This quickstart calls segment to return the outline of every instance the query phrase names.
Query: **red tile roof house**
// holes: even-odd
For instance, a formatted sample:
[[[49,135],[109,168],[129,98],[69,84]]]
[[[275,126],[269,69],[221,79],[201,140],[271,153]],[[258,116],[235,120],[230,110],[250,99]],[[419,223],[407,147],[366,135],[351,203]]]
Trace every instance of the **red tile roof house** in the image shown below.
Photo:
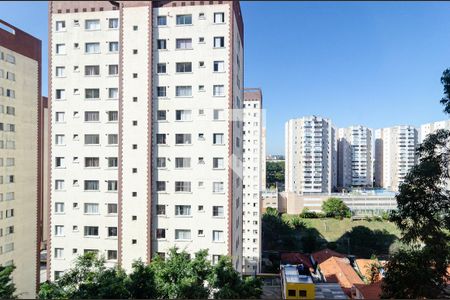
[[[365,284],[350,264],[349,260],[346,258],[332,256],[319,264],[320,270],[324,277],[327,282],[335,283],[339,283],[341,287],[348,296],[352,298],[352,289],[356,285],[363,285]],[[325,257],[319,257],[314,259],[317,261],[320,259]]]
[[[355,284],[354,289],[354,299],[381,299],[381,295],[382,289],[381,290],[382,280],[377,281],[371,284]]]
[[[335,257],[343,258],[347,257],[343,254],[337,252],[327,248],[319,251],[317,251],[311,254],[311,260],[314,266],[315,262],[317,262],[317,264],[319,264],[334,256]]]
[[[311,262],[309,254],[305,254],[297,252],[286,252],[281,254],[281,262],[284,264],[290,264],[297,265],[302,263],[305,266],[310,269],[311,272],[315,271]]]

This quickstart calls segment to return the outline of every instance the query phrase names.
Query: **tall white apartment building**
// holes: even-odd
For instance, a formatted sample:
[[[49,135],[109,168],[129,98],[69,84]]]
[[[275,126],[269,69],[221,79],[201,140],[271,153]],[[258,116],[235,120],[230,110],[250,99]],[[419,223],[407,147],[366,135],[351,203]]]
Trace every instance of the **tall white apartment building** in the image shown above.
[[[230,255],[237,270],[242,270],[242,175],[243,39],[243,25],[239,2],[227,1],[55,1],[50,3],[50,73],[49,88],[52,144],[51,149],[50,227],[48,275],[52,281],[70,266],[75,257],[88,251],[95,251],[105,256],[110,265],[118,264],[130,271],[132,261],[139,258],[148,262],[156,254],[163,256],[173,245],[192,253],[207,248],[213,264],[223,255]]]
[[[39,284],[40,243],[41,235],[40,216],[43,192],[42,187],[42,139],[43,129],[42,124],[41,77],[41,41],[0,19],[0,265],[4,266],[14,264],[16,268],[11,275],[17,289],[16,294],[23,298],[36,298],[36,289]]]
[[[336,188],[337,180],[337,142],[335,129],[330,120],[316,116],[310,116],[297,119],[292,119],[285,123],[285,158],[286,162],[285,171],[285,188],[287,192],[294,192],[299,194],[308,193],[330,193]]]
[[[244,157],[243,168],[243,272],[247,274],[260,273],[261,247],[261,210],[260,206],[264,180],[263,163],[265,160],[265,155],[263,135],[262,93],[260,89],[250,88],[244,89],[244,100],[243,119],[244,123],[243,130],[244,131],[243,138]]]
[[[421,125],[420,130],[420,135],[419,140],[420,138],[420,143],[424,143],[423,142],[429,134],[434,133],[438,130],[442,129],[446,130],[450,130],[450,120],[446,120],[442,121],[439,121],[425,124]]]
[[[372,170],[373,166],[372,155],[372,131],[367,127],[359,125],[346,128],[338,128],[338,162],[337,166],[338,178],[338,187],[369,187],[373,185],[373,174]]]
[[[375,130],[375,157],[374,168],[375,186],[385,188],[394,191],[398,191],[399,186],[404,180],[409,171],[417,162],[417,157],[415,151],[418,144],[418,131],[412,126],[404,125],[385,128]]]

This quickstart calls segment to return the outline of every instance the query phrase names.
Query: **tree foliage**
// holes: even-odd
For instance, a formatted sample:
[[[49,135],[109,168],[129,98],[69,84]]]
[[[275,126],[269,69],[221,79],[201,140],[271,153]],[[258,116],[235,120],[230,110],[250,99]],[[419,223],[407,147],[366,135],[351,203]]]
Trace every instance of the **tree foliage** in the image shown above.
[[[349,208],[348,207],[341,199],[333,197],[331,197],[324,201],[322,205],[322,210],[326,215],[328,217],[340,218],[341,219],[345,217],[351,217],[351,213]]]
[[[282,186],[283,185],[285,180],[285,164],[283,161],[279,162],[270,162],[270,161],[266,163],[266,172],[267,176],[266,181],[266,185],[269,187],[276,187],[280,182]]]
[[[449,169],[450,163],[450,132],[446,130],[439,130],[432,134],[428,135],[417,151],[420,163],[411,169],[400,189],[397,199],[398,210],[391,214],[391,220],[396,223],[403,235],[402,241],[410,247],[401,249],[394,255],[387,265],[387,272],[383,289],[383,297],[406,298],[437,298],[442,292],[449,275],[446,270],[450,262],[450,192],[448,188],[450,183]],[[443,74],[441,81],[444,86],[444,96],[441,101],[444,106],[444,111],[450,114],[450,72],[448,68]]]
[[[73,267],[66,272],[54,282],[47,282],[41,285],[39,293],[39,299],[147,299],[151,298],[168,299],[180,298],[189,299],[205,299],[213,295],[217,298],[259,298],[262,292],[261,287],[262,283],[259,279],[253,278],[242,279],[239,273],[233,269],[230,258],[224,256],[216,266],[212,266],[207,258],[208,254],[206,250],[198,251],[192,259],[186,251],[179,251],[176,247],[169,251],[169,257],[165,260],[158,256],[148,265],[139,260],[133,263],[131,274],[126,274],[121,268],[105,268],[105,260],[94,253],[88,253],[77,258]]]
[[[0,299],[11,299],[15,298],[14,294],[16,290],[15,284],[12,281],[12,274],[15,268],[15,266],[14,265],[2,266],[0,264]]]

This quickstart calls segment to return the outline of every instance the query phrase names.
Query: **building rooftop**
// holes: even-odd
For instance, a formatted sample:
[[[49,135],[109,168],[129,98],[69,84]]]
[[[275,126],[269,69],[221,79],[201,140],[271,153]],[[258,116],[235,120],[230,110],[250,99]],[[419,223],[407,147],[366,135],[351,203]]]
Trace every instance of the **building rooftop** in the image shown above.
[[[319,264],[325,261],[331,257],[333,257],[331,256],[343,258],[347,257],[343,254],[337,252],[327,248],[319,251],[317,251],[311,254],[315,262],[316,262]]]
[[[315,285],[315,299],[348,299],[347,295],[346,295],[338,283],[318,283],[316,284]]]
[[[282,263],[291,264],[302,264],[307,267],[313,270],[313,266],[309,257],[309,255],[297,252],[287,252],[281,254],[281,259]]]
[[[357,288],[365,300],[366,299],[381,299],[381,295],[382,289],[381,290],[382,280],[381,280],[371,284],[355,284],[355,288]]]
[[[334,257],[334,256],[319,264],[320,270],[327,282],[339,283],[345,292],[349,295],[351,294],[351,288],[356,284],[365,284],[350,264],[349,260],[346,258]]]
[[[284,276],[286,284],[287,283],[296,283],[313,284],[312,278],[310,276],[304,275],[299,275],[297,268],[295,265],[282,265],[282,276]]]

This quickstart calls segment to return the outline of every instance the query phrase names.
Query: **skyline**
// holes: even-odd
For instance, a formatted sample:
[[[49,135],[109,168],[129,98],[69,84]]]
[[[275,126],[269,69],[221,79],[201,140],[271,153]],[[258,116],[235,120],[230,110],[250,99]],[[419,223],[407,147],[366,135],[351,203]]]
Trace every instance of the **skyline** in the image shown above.
[[[439,104],[442,94],[442,86],[439,80],[443,70],[450,66],[450,32],[445,29],[450,27],[450,3],[404,2],[400,3],[384,2],[319,3],[303,2],[241,2],[245,26],[244,48],[245,52],[245,87],[261,87],[263,94],[263,105],[266,110],[267,154],[284,154],[284,124],[287,120],[308,115],[316,115],[331,119],[336,128],[362,124],[373,129],[404,124],[418,126],[422,124],[446,119]],[[44,53],[47,54],[47,2],[8,2],[3,2],[0,18],[41,39]],[[43,55],[43,96],[47,94],[47,56]],[[261,45],[270,45],[267,49],[261,50]]]

